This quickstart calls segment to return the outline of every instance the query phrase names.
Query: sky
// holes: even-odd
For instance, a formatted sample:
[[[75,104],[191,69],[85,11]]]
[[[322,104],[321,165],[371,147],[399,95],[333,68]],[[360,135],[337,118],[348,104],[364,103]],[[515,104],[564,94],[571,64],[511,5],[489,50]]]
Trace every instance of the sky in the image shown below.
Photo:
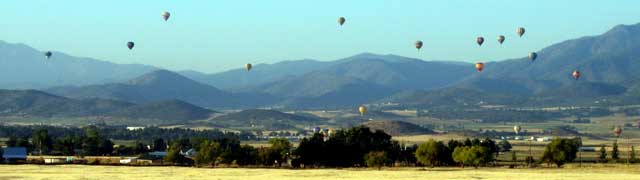
[[[213,73],[242,67],[247,63],[272,63],[287,60],[312,59],[326,61],[334,60],[365,52],[380,54],[392,54],[428,60],[464,61],[469,62],[502,60],[512,58],[525,57],[528,53],[565,40],[585,36],[598,35],[619,24],[635,24],[640,22],[640,1],[636,0],[430,0],[258,0],[188,0],[174,1],[142,0],[5,0],[0,6],[0,40],[12,43],[23,43],[42,51],[57,51],[80,57],[89,57],[121,64],[145,64],[175,70],[195,70],[208,73]],[[521,38],[516,35],[517,27],[526,27],[526,34]],[[171,12],[171,17],[168,22],[162,21],[161,13],[165,11]],[[425,44],[419,52],[413,45],[418,40],[422,40]],[[499,35],[507,36],[504,44],[500,46],[495,38]],[[485,42],[481,47],[474,43],[478,36],[485,37]],[[336,23],[339,16],[346,17],[346,22],[342,28]],[[136,47],[131,51],[126,48],[127,41],[135,41]]]

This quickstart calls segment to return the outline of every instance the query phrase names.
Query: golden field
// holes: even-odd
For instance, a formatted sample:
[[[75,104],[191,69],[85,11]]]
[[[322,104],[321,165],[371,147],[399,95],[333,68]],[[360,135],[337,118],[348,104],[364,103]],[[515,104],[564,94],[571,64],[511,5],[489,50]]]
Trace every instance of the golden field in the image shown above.
[[[279,169],[212,168],[170,167],[143,167],[109,166],[62,165],[54,166],[32,165],[0,165],[0,179],[53,179],[58,180],[67,179],[190,179],[237,180],[294,180],[327,180],[342,179],[375,180],[389,179],[397,180],[432,179],[543,179],[547,180],[560,179],[578,179],[583,180],[592,179],[596,180],[607,179],[623,180],[628,179],[640,179],[640,165],[590,165],[593,167],[584,167],[580,168],[569,166],[565,168],[510,169],[506,168],[482,168],[478,169],[466,168],[390,168],[379,171],[372,169],[309,169],[301,170]]]

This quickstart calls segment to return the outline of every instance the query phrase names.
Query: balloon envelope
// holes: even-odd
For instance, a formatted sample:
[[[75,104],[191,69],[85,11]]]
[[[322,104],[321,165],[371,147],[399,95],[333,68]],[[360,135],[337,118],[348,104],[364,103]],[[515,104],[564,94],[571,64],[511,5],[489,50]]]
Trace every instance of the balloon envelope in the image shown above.
[[[421,41],[417,41],[415,44],[415,46],[418,50],[421,49],[422,45],[423,47],[423,42]]]
[[[578,80],[579,79],[581,75],[580,71],[576,70],[574,71],[573,71],[572,75],[574,79]]]
[[[505,36],[501,35],[497,37],[497,41],[501,44],[503,44],[504,40],[505,40]]]
[[[248,63],[245,65],[246,70],[249,71],[252,69],[252,64]]]
[[[516,33],[517,31],[518,36],[522,37],[524,35],[525,31],[526,30],[522,27],[518,27],[520,28],[517,28]]]
[[[482,37],[477,37],[476,41],[479,46],[481,46],[483,44],[484,40],[484,38]]]
[[[362,117],[367,111],[367,108],[364,106],[360,106],[358,109],[358,110],[360,113]]]
[[[479,62],[475,64],[475,67],[479,73],[480,72],[484,69],[484,64],[480,62]]]
[[[129,50],[130,49],[131,50],[135,45],[135,43],[133,42],[127,42],[127,46]]]
[[[537,58],[537,53],[533,52],[530,52],[528,56],[531,61],[535,61]]]
[[[618,137],[621,135],[622,131],[621,127],[618,126],[614,128],[614,134]]]
[[[48,51],[46,52],[44,53],[46,54],[44,54],[47,59],[48,59],[52,56],[52,52]]]
[[[521,126],[517,125],[515,126],[514,127],[514,131],[517,135],[520,131],[521,129]]]
[[[164,12],[161,14],[164,20],[167,21],[168,21],[169,17],[170,17],[170,13],[165,11],[166,12]]]
[[[343,17],[339,17],[338,22],[338,23],[341,27],[345,22],[347,20]]]

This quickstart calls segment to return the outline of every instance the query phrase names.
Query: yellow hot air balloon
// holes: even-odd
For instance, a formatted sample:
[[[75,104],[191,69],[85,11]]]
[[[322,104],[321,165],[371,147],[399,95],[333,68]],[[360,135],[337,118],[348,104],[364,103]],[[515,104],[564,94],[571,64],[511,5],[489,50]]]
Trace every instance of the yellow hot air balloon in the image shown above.
[[[245,65],[246,70],[249,71],[252,69],[252,64],[248,63]]]
[[[359,113],[360,111],[361,116],[365,116],[363,115],[367,112],[367,108],[364,106],[360,106],[358,109]]]
[[[520,130],[521,132],[521,126],[517,125],[513,127],[514,129],[514,133],[515,131],[516,135],[519,134]]]
[[[475,67],[478,72],[481,72],[484,68],[484,63],[480,62],[479,62],[475,64]]]

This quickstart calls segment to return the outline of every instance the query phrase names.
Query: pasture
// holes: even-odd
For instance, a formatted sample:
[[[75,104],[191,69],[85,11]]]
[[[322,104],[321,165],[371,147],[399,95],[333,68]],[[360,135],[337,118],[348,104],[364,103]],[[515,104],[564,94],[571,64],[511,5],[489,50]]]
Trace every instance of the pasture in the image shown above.
[[[640,179],[640,165],[593,165],[586,167],[578,168],[572,165],[560,169],[552,168],[519,169],[497,168],[464,168],[392,168],[380,170],[368,169],[306,169],[302,170],[280,169],[216,168],[164,167],[100,166],[70,165],[47,166],[42,165],[0,165],[0,179],[54,179],[58,180],[65,179],[202,179],[225,180],[262,180],[266,179],[281,180],[298,179],[307,180],[348,179],[373,180],[388,179],[392,180],[435,179],[545,179],[549,180],[558,179],[578,179],[582,180],[595,179],[614,179],[618,180],[633,179]]]

